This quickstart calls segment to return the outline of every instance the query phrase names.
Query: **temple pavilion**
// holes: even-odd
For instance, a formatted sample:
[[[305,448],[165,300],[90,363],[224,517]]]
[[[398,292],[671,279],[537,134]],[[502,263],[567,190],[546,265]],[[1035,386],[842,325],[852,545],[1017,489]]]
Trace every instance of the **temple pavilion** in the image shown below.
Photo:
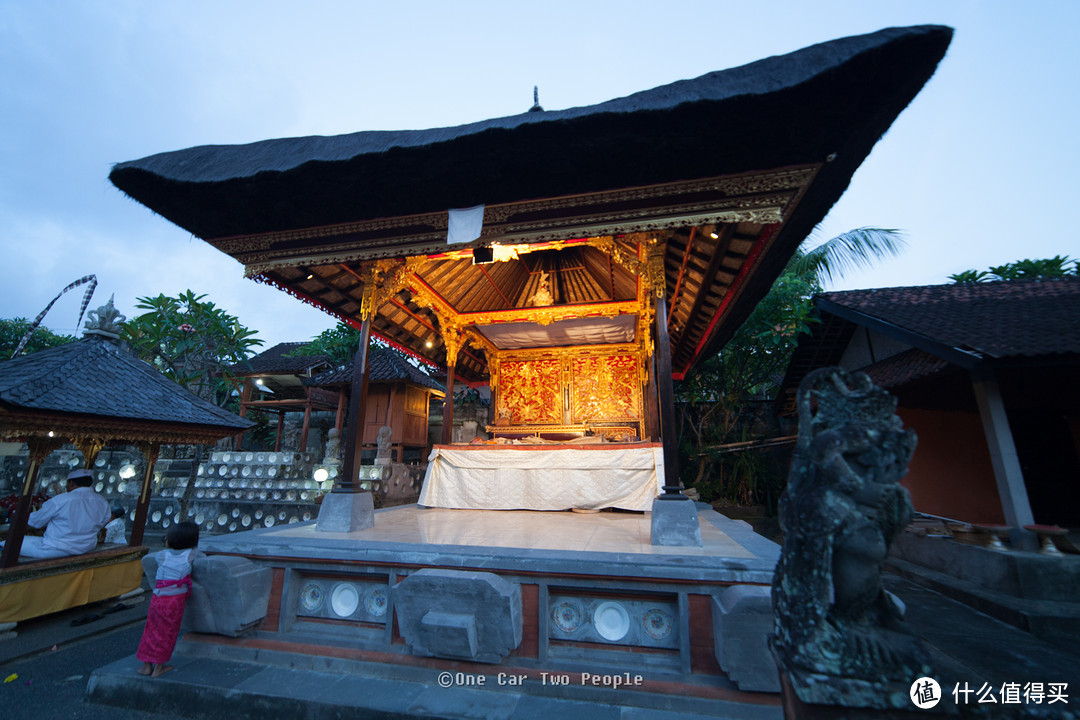
[[[109,178],[123,192],[242,263],[246,277],[276,287],[447,371],[447,395],[463,384],[489,384],[502,433],[566,439],[589,436],[664,442],[669,494],[676,488],[671,384],[724,343],[770,287],[793,252],[836,201],[877,140],[933,73],[952,36],[946,27],[894,28],[831,42],[587,107],[533,111],[456,127],[268,140],[245,145],[195,147],[117,164]],[[351,420],[361,416],[364,392],[352,392]],[[347,465],[361,443],[346,437]],[[447,403],[444,433],[450,431],[453,404]],[[358,390],[364,381],[362,360],[354,381]]]
[[[531,111],[456,127],[270,140],[245,145],[195,147],[117,164],[109,177],[122,192],[239,261],[247,277],[280,289],[362,330],[350,395],[342,482],[324,498],[319,521],[214,537],[204,549],[270,569],[264,616],[252,636],[238,639],[191,633],[179,649],[190,657],[360,673],[418,679],[416,708],[443,689],[430,687],[436,671],[513,672],[535,679],[543,672],[583,673],[599,667],[643,674],[643,685],[611,701],[724,715],[725,702],[775,703],[750,693],[779,687],[765,638],[772,632],[769,590],[779,549],[744,525],[685,499],[677,476],[673,383],[720,348],[764,296],[799,245],[835,203],[875,144],[930,78],[952,39],[949,28],[923,25],[846,38],[586,107]],[[454,403],[446,402],[443,443],[434,448],[419,505],[377,511],[372,526],[327,532],[322,519],[333,496],[364,497],[354,490],[366,410],[369,334],[447,370],[447,399],[463,385],[489,385],[492,395],[491,444],[449,444]],[[143,694],[124,665],[94,674]],[[652,512],[589,512],[609,508]]]

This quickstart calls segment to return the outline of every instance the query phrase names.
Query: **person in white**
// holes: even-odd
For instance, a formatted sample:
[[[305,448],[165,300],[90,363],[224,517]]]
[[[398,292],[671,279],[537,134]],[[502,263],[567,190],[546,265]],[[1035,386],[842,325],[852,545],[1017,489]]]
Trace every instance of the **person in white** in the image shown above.
[[[127,544],[126,531],[126,524],[123,517],[125,513],[124,508],[119,506],[113,506],[111,510],[111,515],[113,519],[105,525],[103,543],[108,544]]]
[[[45,528],[42,537],[30,536],[24,537],[19,557],[38,559],[65,557],[89,552],[96,547],[99,531],[112,519],[109,503],[91,489],[92,475],[91,470],[81,469],[70,472],[67,479],[67,491],[46,501],[39,510],[30,514],[28,518],[28,526],[37,529]]]

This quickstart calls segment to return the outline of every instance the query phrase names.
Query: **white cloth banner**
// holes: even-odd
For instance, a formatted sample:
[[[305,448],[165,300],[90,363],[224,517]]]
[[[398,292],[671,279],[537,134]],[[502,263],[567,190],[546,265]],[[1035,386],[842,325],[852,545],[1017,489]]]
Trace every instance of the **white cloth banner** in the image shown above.
[[[596,509],[611,507],[640,511],[651,510],[652,502],[662,489],[663,467],[662,446],[651,444],[647,445],[586,448],[571,448],[524,446],[454,448],[436,445],[431,454],[419,504],[426,507],[502,510],[520,509],[539,510]]]
[[[470,208],[454,209],[449,209],[447,244],[456,244],[472,242],[480,237],[482,229],[485,205],[481,204]]]

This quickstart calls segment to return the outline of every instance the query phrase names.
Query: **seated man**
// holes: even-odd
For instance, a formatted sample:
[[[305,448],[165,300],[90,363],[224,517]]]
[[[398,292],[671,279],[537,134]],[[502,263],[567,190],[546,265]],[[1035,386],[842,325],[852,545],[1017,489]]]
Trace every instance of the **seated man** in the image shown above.
[[[67,479],[67,491],[46,501],[39,510],[30,514],[28,518],[28,528],[45,529],[42,537],[24,536],[20,557],[38,559],[65,557],[89,552],[95,548],[99,531],[111,520],[110,503],[92,490],[92,472],[86,468],[70,472]]]

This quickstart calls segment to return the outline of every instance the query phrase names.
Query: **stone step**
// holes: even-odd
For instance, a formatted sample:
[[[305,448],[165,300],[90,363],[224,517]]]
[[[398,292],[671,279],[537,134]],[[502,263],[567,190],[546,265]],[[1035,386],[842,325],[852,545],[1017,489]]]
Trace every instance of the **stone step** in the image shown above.
[[[712,699],[681,697],[675,694],[570,686],[544,686],[530,679],[528,687],[498,685],[499,666],[492,666],[484,687],[440,687],[439,670],[381,663],[350,663],[349,671],[335,672],[335,658],[323,658],[326,670],[249,663],[220,658],[176,654],[170,662],[176,669],[152,680],[135,673],[140,664],[133,655],[93,671],[85,694],[88,701],[133,709],[146,709],[176,717],[227,717],[233,720],[351,717],[408,718],[477,718],[496,720],[694,720],[734,718],[741,720],[782,720],[782,710],[777,704],[754,704]]]

